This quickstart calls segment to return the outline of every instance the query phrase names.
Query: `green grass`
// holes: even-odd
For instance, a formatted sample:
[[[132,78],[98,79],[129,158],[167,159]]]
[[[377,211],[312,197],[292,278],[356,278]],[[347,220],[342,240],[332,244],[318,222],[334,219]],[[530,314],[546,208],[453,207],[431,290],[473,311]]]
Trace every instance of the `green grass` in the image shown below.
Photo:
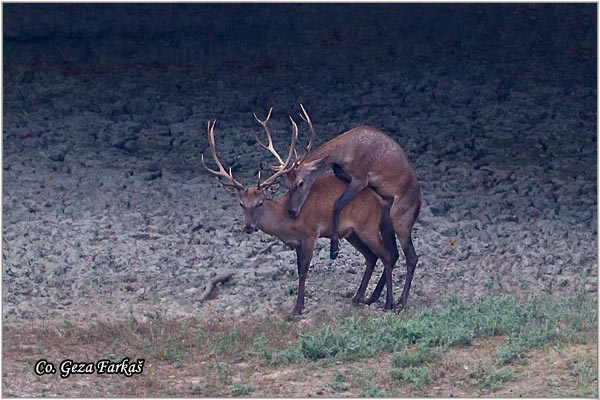
[[[4,375],[5,380],[18,376],[19,369],[40,358],[52,359],[49,354],[72,354],[74,348],[87,359],[108,358],[117,361],[134,353],[153,364],[133,381],[110,380],[111,391],[126,397],[143,397],[153,393],[171,396],[241,396],[298,393],[297,385],[309,384],[303,378],[289,380],[284,373],[275,388],[271,389],[272,378],[262,380],[260,376],[278,376],[282,372],[291,373],[290,377],[313,376],[315,371],[326,371],[315,378],[324,393],[365,397],[382,397],[447,396],[453,393],[477,396],[515,394],[568,397],[597,397],[597,299],[584,295],[573,297],[550,297],[517,302],[512,296],[467,302],[452,297],[435,309],[413,309],[406,313],[340,317],[325,314],[301,324],[296,321],[275,317],[247,321],[231,318],[220,321],[199,321],[195,319],[164,319],[158,313],[142,323],[134,319],[79,327],[66,323],[50,329],[46,326],[31,328],[11,328],[3,338],[4,349],[15,357],[26,357],[19,367]],[[531,377],[541,377],[551,374],[546,382],[529,382]],[[174,378],[189,381],[173,387]],[[40,381],[32,392],[43,394]],[[52,395],[70,393],[68,388],[61,392],[46,392]]]
[[[427,362],[436,358],[434,352],[430,349],[426,347],[420,346],[413,351],[404,350],[394,353],[391,361],[392,367],[397,368],[402,368],[421,365],[426,362]]]
[[[468,377],[471,379],[472,383],[478,387],[485,389],[495,389],[501,387],[507,382],[513,379],[515,374],[511,367],[506,367],[496,368],[490,365],[480,365],[468,373]]]
[[[350,388],[350,384],[346,375],[340,371],[336,369],[334,379],[330,386],[334,391],[338,392],[342,392],[347,390]]]
[[[411,367],[400,369],[392,368],[391,373],[392,378],[396,379],[400,384],[411,384],[418,387],[425,385],[431,382],[431,375],[429,367],[425,366],[411,366]]]
[[[360,392],[359,397],[388,397],[389,395],[387,391],[376,386],[372,385]]]
[[[235,384],[232,389],[231,392],[231,396],[234,397],[239,397],[248,396],[252,391],[253,393],[254,389],[252,385],[240,384]]]
[[[509,364],[515,362],[524,362],[523,352],[526,348],[519,343],[514,340],[512,336],[510,336],[507,343],[503,344],[499,346],[496,352],[496,362],[501,365]]]
[[[523,351],[559,341],[574,343],[584,338],[585,334],[597,330],[597,300],[582,296],[564,298],[534,299],[518,303],[513,297],[506,296],[487,300],[466,302],[456,298],[450,298],[442,308],[434,310],[426,309],[415,312],[411,317],[392,314],[376,317],[347,317],[332,325],[324,325],[308,333],[301,333],[293,344],[280,350],[268,350],[268,360],[284,363],[328,359],[349,361],[375,356],[382,351],[394,352],[396,362],[416,366],[431,359],[431,354],[453,346],[469,346],[475,338],[508,335],[508,341],[497,349],[497,362],[502,365],[521,360]],[[405,351],[412,347],[420,348],[421,355],[411,355]],[[423,358],[411,361],[412,356]]]

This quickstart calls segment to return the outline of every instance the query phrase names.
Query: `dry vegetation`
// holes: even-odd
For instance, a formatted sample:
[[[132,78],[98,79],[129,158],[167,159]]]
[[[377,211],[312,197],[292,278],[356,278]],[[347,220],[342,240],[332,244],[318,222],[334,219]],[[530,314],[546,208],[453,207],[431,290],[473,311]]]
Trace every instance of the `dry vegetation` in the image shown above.
[[[597,376],[596,301],[581,297],[559,301],[536,301],[519,304],[508,298],[469,303],[452,298],[440,311],[416,310],[407,315],[366,316],[359,312],[332,320],[324,314],[314,321],[275,318],[259,320],[206,322],[194,320],[166,320],[157,315],[142,324],[136,321],[102,324],[86,327],[50,324],[26,327],[4,327],[3,393],[10,396],[210,396],[290,397],[297,396],[355,397],[456,396],[597,397]],[[62,380],[59,373],[38,377],[33,373],[36,360],[47,359],[57,365],[65,358],[88,362],[109,359],[117,362],[125,358],[145,358],[144,372],[129,378],[122,375],[74,375]]]

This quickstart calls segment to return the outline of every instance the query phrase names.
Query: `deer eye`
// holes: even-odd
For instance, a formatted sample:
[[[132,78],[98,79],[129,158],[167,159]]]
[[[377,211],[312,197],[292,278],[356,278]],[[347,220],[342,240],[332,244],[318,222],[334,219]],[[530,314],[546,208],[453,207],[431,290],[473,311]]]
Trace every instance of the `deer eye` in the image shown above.
[[[263,201],[261,200],[258,205],[259,207],[263,205]]]
[[[302,187],[304,184],[303,180],[300,180],[298,183],[298,187]]]
[[[243,202],[240,201],[239,203],[242,208],[244,208]]]

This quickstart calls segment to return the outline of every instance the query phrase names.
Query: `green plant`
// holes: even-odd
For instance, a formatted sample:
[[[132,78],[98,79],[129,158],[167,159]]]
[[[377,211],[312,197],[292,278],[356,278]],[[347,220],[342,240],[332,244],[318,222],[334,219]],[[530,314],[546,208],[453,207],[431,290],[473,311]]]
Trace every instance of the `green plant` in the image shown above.
[[[426,347],[421,346],[413,351],[403,350],[394,354],[391,361],[392,367],[397,368],[402,368],[412,366],[418,366],[426,362],[431,360],[433,356],[432,350]]]
[[[576,378],[578,382],[585,384],[593,383],[597,381],[597,377],[593,370],[592,361],[588,359],[582,360],[572,360],[569,362],[571,369],[571,375]]]
[[[202,396],[204,393],[207,387],[207,385],[205,384],[198,384],[200,385],[196,385],[192,386],[191,391],[192,394],[196,396]]]
[[[348,390],[350,388],[350,384],[347,382],[347,378],[345,374],[338,370],[336,370],[334,380],[330,385],[331,388],[335,391],[339,392]]]
[[[476,386],[483,388],[494,389],[501,386],[514,378],[514,373],[513,369],[509,367],[505,367],[497,369],[488,365],[480,365],[468,372],[468,376]]]
[[[382,389],[376,386],[371,386],[366,389],[362,390],[359,395],[359,397],[386,397],[388,396],[388,392],[384,389]]]
[[[304,357],[299,347],[295,346],[291,346],[283,349],[272,349],[266,348],[261,351],[262,357],[271,365],[283,365],[298,362],[304,358]]]
[[[509,335],[509,344],[500,348],[496,359],[501,365],[521,359],[521,352],[526,349],[538,347],[560,340],[580,340],[583,333],[596,331],[597,322],[596,300],[588,297],[580,296],[572,298],[533,299],[519,304],[513,297],[506,296],[498,298],[465,302],[455,297],[449,298],[445,307],[437,310],[426,309],[416,312],[410,319],[391,315],[371,318],[351,317],[342,319],[335,325],[326,325],[308,333],[300,334],[296,344],[300,359],[316,360],[328,358],[350,360],[375,356],[382,350],[395,351],[405,351],[408,346],[414,345],[431,349],[470,345],[475,338],[502,335]]]
[[[511,363],[515,361],[524,361],[523,354],[523,348],[519,345],[512,342],[509,337],[509,342],[505,344],[499,346],[496,352],[496,360],[498,364],[503,365]]]
[[[236,384],[232,387],[231,392],[231,396],[235,397],[242,396],[246,396],[255,390],[253,386],[252,385],[240,384]]]
[[[393,378],[397,379],[400,383],[404,384],[409,383],[417,387],[427,384],[431,381],[431,376],[429,368],[424,366],[413,366],[407,368],[401,369],[393,368],[391,374]]]

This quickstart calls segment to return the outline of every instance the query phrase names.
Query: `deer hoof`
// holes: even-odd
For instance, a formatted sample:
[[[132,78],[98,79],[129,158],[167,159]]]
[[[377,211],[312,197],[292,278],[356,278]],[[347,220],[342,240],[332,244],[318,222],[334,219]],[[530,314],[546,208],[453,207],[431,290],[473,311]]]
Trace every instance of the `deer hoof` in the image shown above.
[[[299,309],[295,308],[294,308],[292,312],[288,314],[289,318],[292,319],[300,319],[301,317],[302,312],[302,308]]]
[[[362,296],[360,297],[353,297],[352,302],[352,303],[354,306],[358,306],[364,304],[365,304],[363,297]]]
[[[293,322],[302,320],[303,316],[300,314],[289,313],[285,318],[285,320],[289,322]]]
[[[396,306],[396,308],[394,310],[395,313],[400,313],[405,310],[406,310],[406,305],[401,302]]]

